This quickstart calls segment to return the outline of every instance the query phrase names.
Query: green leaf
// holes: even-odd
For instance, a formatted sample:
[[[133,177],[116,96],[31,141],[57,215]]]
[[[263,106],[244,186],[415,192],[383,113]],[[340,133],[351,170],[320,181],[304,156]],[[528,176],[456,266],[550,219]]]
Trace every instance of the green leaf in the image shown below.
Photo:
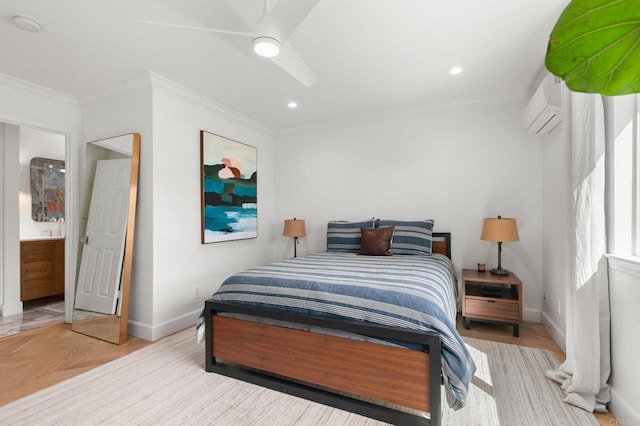
[[[578,92],[597,93],[610,96],[640,93],[640,0],[572,0],[562,13],[551,33],[545,61],[548,70],[565,81],[570,90]]]

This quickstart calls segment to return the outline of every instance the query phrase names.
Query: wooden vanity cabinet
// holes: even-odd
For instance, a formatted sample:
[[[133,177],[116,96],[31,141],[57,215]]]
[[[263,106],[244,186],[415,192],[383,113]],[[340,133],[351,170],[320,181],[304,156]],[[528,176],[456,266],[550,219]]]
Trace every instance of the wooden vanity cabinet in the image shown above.
[[[30,300],[55,295],[64,294],[65,264],[65,239],[47,239],[45,240],[21,241],[20,246],[21,297],[22,301]]]

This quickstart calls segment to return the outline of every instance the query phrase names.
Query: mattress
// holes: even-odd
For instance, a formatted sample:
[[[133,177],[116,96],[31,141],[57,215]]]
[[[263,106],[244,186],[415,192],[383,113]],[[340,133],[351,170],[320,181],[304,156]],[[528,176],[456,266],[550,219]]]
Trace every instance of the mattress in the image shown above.
[[[475,371],[475,365],[455,327],[457,284],[452,264],[446,256],[438,255],[360,256],[352,253],[322,252],[253,268],[229,277],[213,296],[213,300],[229,302],[324,318],[354,320],[366,323],[437,333],[441,337],[443,375],[445,379],[445,392],[449,406],[455,409],[463,407],[470,380]],[[203,333],[205,315],[201,315],[197,327]],[[414,345],[392,340],[390,344],[405,346],[414,349]]]

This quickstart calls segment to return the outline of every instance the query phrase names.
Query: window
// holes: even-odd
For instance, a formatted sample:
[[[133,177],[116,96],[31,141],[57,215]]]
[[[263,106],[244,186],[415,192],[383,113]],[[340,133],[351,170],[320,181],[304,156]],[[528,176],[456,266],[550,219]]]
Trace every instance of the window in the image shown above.
[[[613,138],[613,240],[613,246],[608,249],[613,254],[624,256],[640,256],[640,150],[638,146],[640,141],[640,95],[629,95],[612,98],[613,113],[609,112],[608,121],[613,121],[610,134]]]
[[[633,151],[632,153],[634,161],[633,174],[633,218],[632,231],[633,237],[632,254],[640,257],[640,146],[640,95],[635,95],[635,113],[633,119]]]

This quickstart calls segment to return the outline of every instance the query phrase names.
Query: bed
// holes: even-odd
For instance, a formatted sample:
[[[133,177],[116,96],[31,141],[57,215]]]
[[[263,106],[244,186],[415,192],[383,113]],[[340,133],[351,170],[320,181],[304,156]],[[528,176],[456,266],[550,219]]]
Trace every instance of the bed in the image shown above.
[[[455,328],[457,286],[450,258],[450,233],[432,233],[432,255],[360,256],[351,252],[326,251],[250,269],[227,279],[213,297],[207,301],[198,326],[206,341],[206,370],[242,380],[394,424],[440,424],[442,383],[450,406],[457,409],[463,406],[469,381],[475,370],[475,365]],[[423,306],[429,305],[429,315],[422,314]],[[395,303],[410,304],[398,308]]]

